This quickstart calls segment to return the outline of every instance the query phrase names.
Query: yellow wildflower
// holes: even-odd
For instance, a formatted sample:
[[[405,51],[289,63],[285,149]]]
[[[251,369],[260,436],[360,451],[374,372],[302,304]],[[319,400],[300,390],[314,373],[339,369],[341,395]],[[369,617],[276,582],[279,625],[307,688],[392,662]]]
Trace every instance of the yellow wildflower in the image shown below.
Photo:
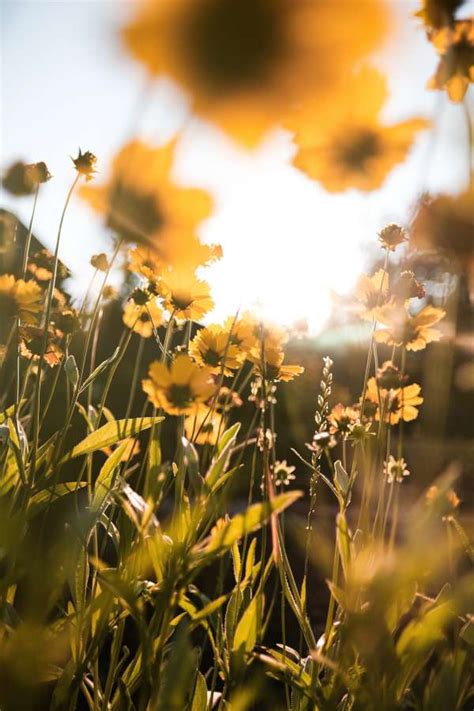
[[[385,301],[388,293],[389,285],[389,274],[380,268],[373,276],[362,275],[359,279],[357,283],[355,292],[357,300],[359,301],[361,306],[359,314],[362,319],[369,320],[373,320],[376,311]]]
[[[210,289],[207,282],[199,280],[191,273],[178,271],[174,271],[167,274],[161,280],[157,286],[159,293],[163,298],[163,302],[166,309],[178,319],[186,319],[194,321],[198,321],[215,306],[210,294]]]
[[[366,68],[355,77],[351,76],[339,87],[340,99],[323,106],[310,105],[302,109],[289,123],[289,128],[296,131],[295,140],[298,150],[293,160],[294,165],[312,178],[320,182],[325,189],[331,192],[339,192],[352,188],[364,191],[371,191],[380,187],[394,166],[404,161],[413,143],[416,133],[430,125],[425,119],[416,118],[388,126],[380,124],[378,117],[387,97],[386,80],[379,72]]]
[[[196,362],[210,368],[212,373],[217,374],[231,375],[233,370],[239,368],[243,361],[243,354],[236,345],[231,344],[229,337],[229,333],[221,327],[213,325],[200,329],[192,341],[189,348],[189,352]]]
[[[130,328],[136,333],[144,338],[150,338],[153,334],[155,329],[159,327],[163,322],[163,311],[158,304],[154,297],[144,304],[138,304],[131,299],[124,308],[123,319],[124,324]]]
[[[248,357],[249,361],[255,365],[258,373],[265,379],[269,381],[281,381],[288,382],[304,372],[304,367],[296,365],[287,365],[283,363],[284,359],[284,352],[276,348],[269,347],[262,351],[261,347],[256,347],[250,350]]]
[[[199,367],[188,355],[182,354],[176,357],[168,368],[164,363],[154,361],[149,368],[149,378],[142,381],[142,386],[149,399],[155,407],[160,408],[173,415],[192,414],[197,404],[204,402],[212,395],[216,385],[212,382],[210,369]]]
[[[375,413],[375,419],[380,421],[380,405],[383,413],[383,420],[394,426],[402,419],[407,422],[416,419],[418,415],[418,411],[417,406],[423,402],[423,398],[420,396],[421,386],[415,383],[401,388],[386,390],[378,387],[376,379],[373,377],[368,380],[366,394],[366,400],[377,405]]]
[[[192,414],[188,415],[185,420],[185,433],[188,440],[201,445],[207,444],[212,445],[216,444],[219,435],[222,431],[223,425],[223,415],[204,404],[199,404],[194,410]]]
[[[230,316],[224,321],[224,328],[227,332],[231,343],[239,348],[242,353],[247,353],[252,347],[256,345],[257,337],[255,332],[256,328],[255,323],[247,317],[237,318]]]
[[[331,410],[330,414],[328,415],[329,429],[329,433],[334,435],[337,434],[344,435],[349,433],[349,427],[360,420],[360,412],[353,407],[344,405],[341,403],[337,403]]]
[[[375,338],[377,342],[393,346],[402,346],[411,351],[416,351],[424,349],[428,343],[440,340],[442,332],[431,327],[437,323],[446,315],[444,310],[431,306],[426,306],[413,316],[402,306],[395,304],[387,304],[376,310],[376,320],[386,328],[375,331]]]
[[[16,280],[14,276],[10,274],[4,274],[0,276],[0,315],[5,322],[9,322],[13,317],[19,317],[23,323],[37,323],[39,314],[43,307],[43,293],[38,284],[34,281],[25,281],[21,279]]]

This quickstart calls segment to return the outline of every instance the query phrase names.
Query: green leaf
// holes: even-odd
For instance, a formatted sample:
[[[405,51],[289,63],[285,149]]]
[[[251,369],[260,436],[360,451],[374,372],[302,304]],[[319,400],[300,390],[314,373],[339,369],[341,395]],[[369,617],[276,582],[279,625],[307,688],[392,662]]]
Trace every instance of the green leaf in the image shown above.
[[[191,707],[191,711],[206,711],[208,706],[207,697],[207,688],[206,681],[203,675],[198,670],[196,680],[192,702]]]
[[[87,436],[68,453],[65,456],[60,462],[63,463],[72,459],[98,450],[112,445],[127,438],[138,434],[143,431],[148,429],[155,423],[162,421],[164,417],[145,417],[143,418],[135,418],[120,420],[109,422]]]
[[[76,362],[75,358],[71,353],[66,359],[64,367],[65,372],[67,377],[73,388],[76,388],[79,380],[79,373]]]
[[[82,482],[72,481],[74,482],[69,482],[58,484],[51,488],[46,488],[32,496],[28,505],[28,513],[30,517],[37,515],[42,510],[51,503],[53,503],[64,496],[68,494],[76,492],[87,485],[87,482],[80,481]]]
[[[244,612],[236,627],[232,647],[233,658],[239,667],[244,660],[253,650],[257,641],[259,630],[259,622],[263,616],[263,600],[261,595],[256,595],[252,600]]]
[[[96,378],[106,370],[117,358],[120,352],[120,347],[117,347],[111,356],[98,365],[94,370],[82,384],[79,390],[79,394],[88,388]]]
[[[337,460],[334,465],[334,480],[337,490],[341,493],[344,500],[345,500],[348,494],[350,485],[350,479],[342,464],[340,460]]]
[[[116,470],[120,465],[122,456],[129,443],[123,441],[113,452],[108,458],[102,467],[95,483],[94,492],[90,508],[93,513],[101,511],[106,503],[114,484]]]
[[[229,463],[231,452],[240,428],[240,423],[236,423],[226,431],[219,440],[217,447],[216,455],[206,475],[206,482],[208,487],[212,489],[219,479],[225,472]]]
[[[18,406],[18,409],[16,404],[12,405],[6,409],[1,412],[0,413],[0,425],[2,424],[15,413],[16,410],[21,408],[26,401],[26,397],[25,399],[22,399]]]
[[[208,616],[212,614],[224,604],[228,598],[228,595],[222,595],[209,603],[195,613],[191,615],[193,624],[205,620]]]
[[[181,439],[183,450],[184,461],[187,471],[188,477],[196,495],[199,496],[202,492],[204,485],[204,481],[199,472],[199,458],[195,447],[192,442],[188,441],[184,436]]]
[[[347,578],[348,570],[350,565],[352,554],[352,545],[351,536],[345,515],[342,513],[338,513],[336,520],[336,538],[342,565],[345,578]]]
[[[237,541],[246,535],[258,529],[269,519],[272,514],[277,514],[292,505],[296,500],[302,496],[302,491],[293,491],[276,496],[273,500],[255,504],[251,506],[243,513],[235,516],[227,522],[212,531],[205,547],[201,552],[205,554],[217,551],[223,552],[228,549]]]
[[[460,631],[459,635],[462,640],[471,646],[474,646],[474,620],[469,620],[465,624]]]

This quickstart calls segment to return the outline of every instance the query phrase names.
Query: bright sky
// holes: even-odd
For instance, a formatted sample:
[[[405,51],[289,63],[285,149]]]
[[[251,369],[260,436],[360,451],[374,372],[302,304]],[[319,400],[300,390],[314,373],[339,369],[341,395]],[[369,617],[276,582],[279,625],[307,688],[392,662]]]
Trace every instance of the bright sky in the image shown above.
[[[436,57],[413,13],[419,3],[413,0],[391,0],[394,31],[387,44],[372,61],[390,76],[391,98],[383,114],[388,123],[420,114],[433,120],[433,129],[420,137],[406,164],[394,170],[381,190],[366,195],[353,191],[331,196],[288,164],[293,150],[287,134],[276,131],[254,152],[244,152],[217,130],[195,120],[187,123],[176,166],[176,178],[184,185],[202,186],[213,194],[217,206],[214,215],[199,231],[204,240],[223,244],[225,258],[207,272],[218,306],[212,318],[219,319],[241,308],[258,305],[266,316],[287,324],[306,317],[313,331],[319,331],[328,315],[332,291],[343,294],[351,288],[370,255],[375,253],[375,235],[387,221],[406,223],[411,205],[422,190],[457,192],[463,188],[468,178],[465,118],[462,107],[451,105],[444,95],[426,91],[424,85],[436,67]],[[35,234],[52,249],[62,206],[74,174],[69,156],[77,153],[78,146],[98,155],[98,169],[106,175],[110,159],[132,132],[159,144],[165,141],[186,122],[186,101],[178,90],[165,81],[157,84],[144,110],[136,111],[144,84],[144,72],[121,49],[117,30],[133,8],[134,3],[96,0],[0,0],[2,13],[0,166],[4,167],[17,158],[30,162],[45,160],[54,177],[42,191],[35,222]],[[60,256],[73,272],[72,292],[82,294],[92,273],[88,258],[99,251],[110,251],[110,241],[96,216],[79,200],[73,200],[66,219]],[[32,198],[12,198],[3,192],[1,205],[15,211],[25,223],[29,220]]]

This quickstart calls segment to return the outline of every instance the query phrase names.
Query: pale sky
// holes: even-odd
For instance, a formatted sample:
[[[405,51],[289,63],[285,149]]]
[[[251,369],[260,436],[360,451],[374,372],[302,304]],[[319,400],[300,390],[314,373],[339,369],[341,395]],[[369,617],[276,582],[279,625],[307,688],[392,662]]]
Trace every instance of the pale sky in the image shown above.
[[[156,84],[145,108],[136,115],[145,80],[143,69],[122,50],[117,30],[133,9],[133,3],[98,0],[1,0],[2,17],[0,162],[2,169],[14,160],[45,161],[54,177],[42,190],[35,222],[35,233],[51,249],[54,244],[60,212],[74,173],[69,156],[77,153],[78,146],[98,155],[98,170],[106,176],[111,157],[133,133],[160,145],[187,122],[174,173],[181,184],[206,188],[214,196],[216,207],[213,217],[201,226],[200,235],[204,240],[223,244],[224,260],[207,271],[218,306],[212,319],[220,319],[240,308],[258,305],[266,316],[287,324],[306,317],[315,333],[328,317],[331,292],[346,293],[353,285],[370,255],[376,252],[376,232],[388,222],[407,223],[410,207],[422,190],[460,192],[468,179],[467,138],[463,108],[452,105],[442,93],[425,91],[424,85],[436,66],[436,57],[413,14],[419,3],[411,0],[393,0],[390,4],[395,28],[388,42],[371,61],[390,76],[391,97],[382,115],[388,123],[418,115],[432,119],[434,128],[420,136],[407,162],[393,171],[380,191],[364,194],[354,191],[332,196],[289,165],[292,143],[284,132],[275,131],[254,152],[245,152],[216,129],[196,120],[186,121],[187,104],[179,90],[165,81]],[[80,199],[74,199],[67,214],[60,256],[73,272],[72,292],[77,295],[83,292],[91,275],[90,256],[102,250],[110,252],[110,241],[99,220]],[[29,220],[32,198],[13,198],[3,192],[0,205],[16,212],[25,223]]]

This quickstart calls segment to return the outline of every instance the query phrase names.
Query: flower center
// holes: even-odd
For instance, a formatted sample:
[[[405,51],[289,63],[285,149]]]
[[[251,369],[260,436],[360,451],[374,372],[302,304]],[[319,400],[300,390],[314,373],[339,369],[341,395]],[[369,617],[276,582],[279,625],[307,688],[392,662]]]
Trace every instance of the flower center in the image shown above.
[[[375,132],[365,129],[361,129],[340,144],[337,149],[339,160],[349,169],[356,172],[363,172],[366,168],[366,162],[380,153],[380,142],[378,137]]]
[[[280,0],[202,0],[191,4],[183,30],[182,43],[188,54],[188,66],[211,95],[233,92],[257,86],[268,79],[276,59],[280,56],[283,45],[281,14],[282,6]]]
[[[183,409],[189,406],[193,401],[193,394],[189,385],[185,385],[171,384],[167,391],[167,396],[170,403],[177,408]]]
[[[183,311],[190,307],[193,303],[193,299],[189,296],[179,295],[173,294],[171,298],[171,302],[176,309]]]
[[[125,241],[140,244],[148,243],[153,233],[157,231],[162,225],[164,220],[155,198],[149,195],[135,191],[119,180],[113,186],[110,196],[110,211],[107,224],[109,228],[120,235]]]
[[[206,364],[213,367],[220,365],[221,361],[221,355],[216,351],[212,349],[209,349],[203,353],[203,359]]]

